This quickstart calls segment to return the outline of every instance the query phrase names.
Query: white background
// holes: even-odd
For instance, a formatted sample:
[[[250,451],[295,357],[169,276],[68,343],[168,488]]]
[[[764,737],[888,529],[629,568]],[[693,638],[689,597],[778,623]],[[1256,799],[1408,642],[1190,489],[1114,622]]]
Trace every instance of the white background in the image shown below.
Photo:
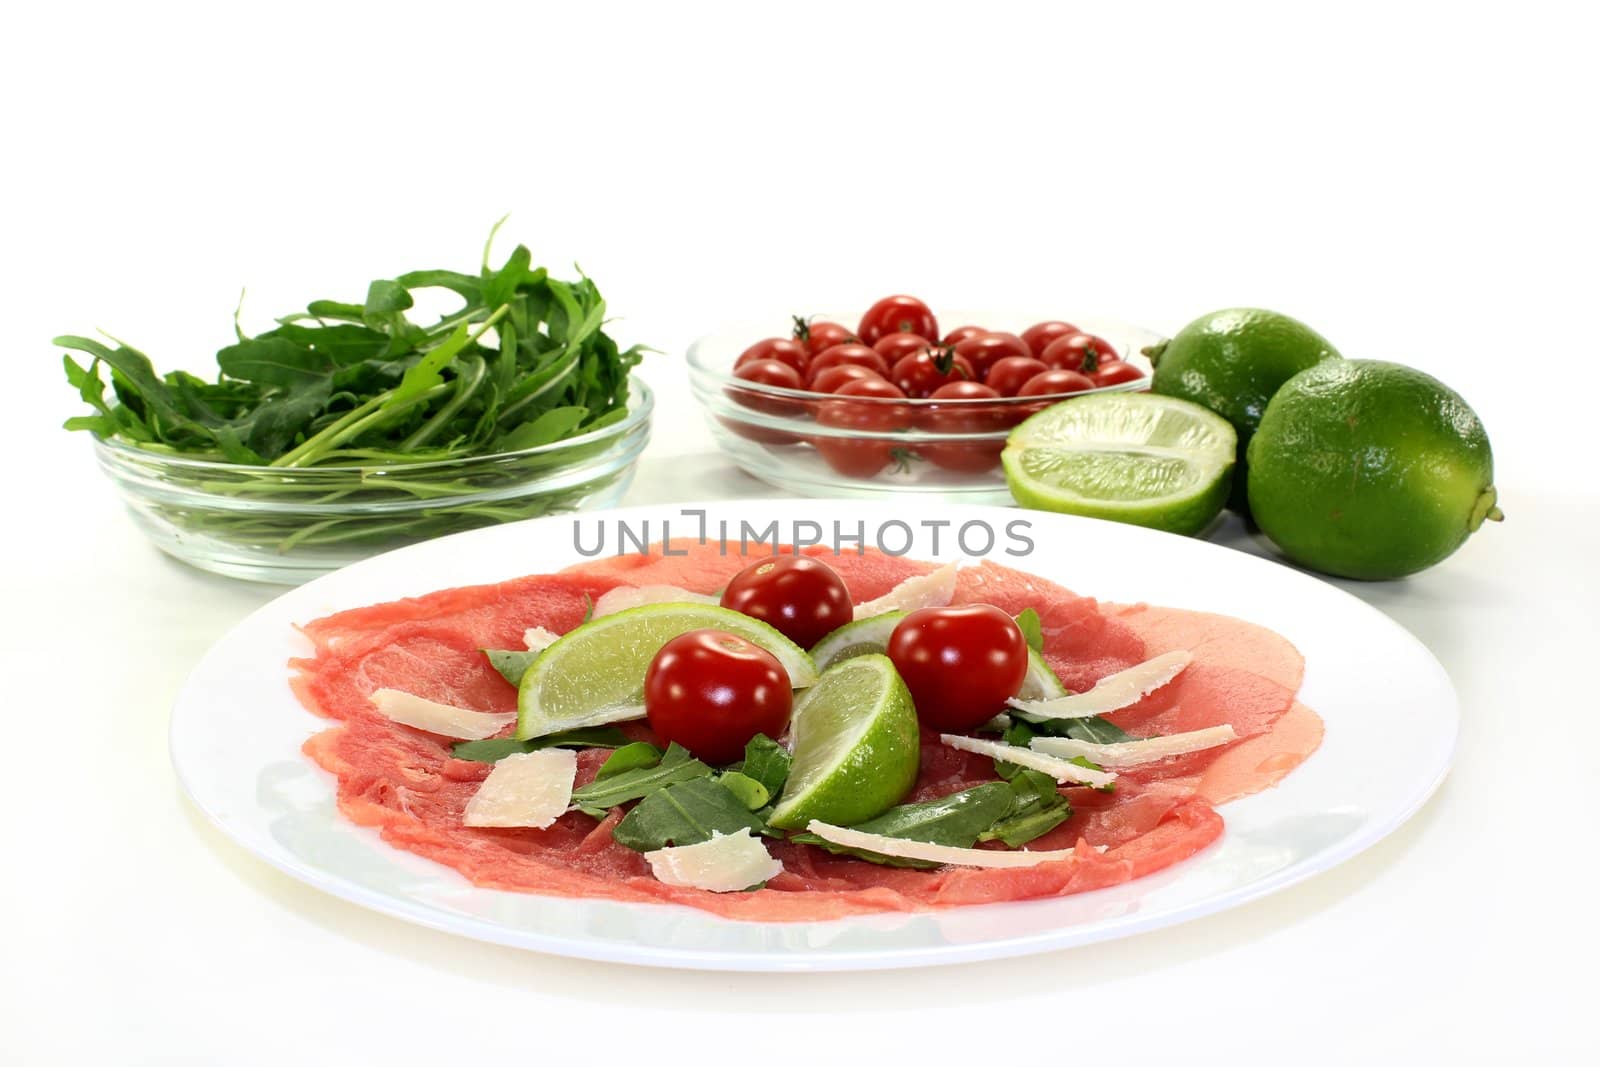
[[[1586,1012],[1596,938],[1592,818],[1597,487],[1592,457],[1596,207],[1594,34],[1576,5],[1051,5],[316,5],[281,3],[207,7],[40,5],[9,14],[0,56],[6,431],[3,648],[11,742],[0,821],[0,1062],[226,1064],[604,1058],[795,1061],[925,1047],[945,1058],[1265,1060],[1576,1058],[1597,1050]],[[511,211],[505,234],[557,269],[576,261],[602,285],[622,338],[662,349],[646,372],[666,396],[634,502],[763,491],[715,459],[681,384],[680,352],[694,335],[757,312],[858,306],[900,290],[940,303],[1117,315],[1166,332],[1217,306],[1266,305],[1308,320],[1348,356],[1399,359],[1438,375],[1467,397],[1490,429],[1507,519],[1426,576],[1352,588],[1419,634],[1449,668],[1464,698],[1464,737],[1455,775],[1405,831],[1338,871],[1233,914],[1106,946],[1005,963],[879,975],[800,977],[678,975],[540,958],[412,928],[321,896],[273,872],[206,827],[178,796],[165,755],[166,710],[187,668],[270,590],[204,576],[159,557],[141,541],[94,470],[86,441],[56,429],[75,408],[48,338],[103,327],[172,365],[200,368],[223,343],[241,286],[251,329],[313,297],[360,298],[368,279],[426,265],[471,268],[490,223]],[[1230,524],[1217,537],[1251,552],[1269,549]]]

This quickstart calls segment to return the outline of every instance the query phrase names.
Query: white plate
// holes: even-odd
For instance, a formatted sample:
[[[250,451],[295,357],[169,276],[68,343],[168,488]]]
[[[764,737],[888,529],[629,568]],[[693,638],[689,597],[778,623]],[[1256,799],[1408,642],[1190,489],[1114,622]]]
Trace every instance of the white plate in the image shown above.
[[[171,752],[178,778],[189,796],[220,829],[267,862],[310,885],[385,914],[486,941],[590,959],[675,967],[769,971],[866,969],[997,958],[1073,946],[1143,932],[1237,906],[1331,868],[1382,839],[1418,809],[1447,774],[1457,731],[1457,702],[1446,673],[1418,641],[1378,611],[1325,583],[1274,563],[1204,542],[1093,520],[993,508],[805,500],[708,503],[559,516],[476,531],[412,546],[348,567],[288,593],[250,616],[209,651],[181,692],[171,723]],[[1326,739],[1317,753],[1275,789],[1225,806],[1226,833],[1218,843],[1187,861],[1127,885],[1059,899],[798,924],[732,922],[687,907],[563,899],[475,888],[453,870],[389,846],[336,812],[333,779],[300,754],[300,744],[328,723],[303,710],[288,690],[286,660],[309,649],[292,625],[342,609],[453,586],[553,570],[579,559],[574,533],[590,548],[603,527],[611,554],[619,521],[651,538],[695,536],[697,521],[685,509],[704,510],[711,523],[748,521],[831,536],[835,521],[849,534],[898,520],[916,536],[911,555],[929,560],[961,557],[955,536],[966,522],[988,523],[1000,536],[992,558],[1108,601],[1139,601],[1226,613],[1271,627],[1295,642],[1308,664],[1300,698],[1326,719]],[[1007,523],[1025,522],[1037,550],[1022,558],[1005,555]],[[970,527],[968,550],[983,548],[979,527]],[[897,549],[901,526],[886,532]]]

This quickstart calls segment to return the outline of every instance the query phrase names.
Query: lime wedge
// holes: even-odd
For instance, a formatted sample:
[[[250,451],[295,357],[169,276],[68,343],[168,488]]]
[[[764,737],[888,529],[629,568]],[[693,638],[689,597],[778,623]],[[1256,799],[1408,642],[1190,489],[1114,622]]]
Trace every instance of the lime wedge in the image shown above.
[[[855,656],[870,653],[883,653],[894,629],[907,613],[903,611],[892,611],[847,623],[825,636],[811,649],[811,655],[818,671],[825,671],[830,667]]]
[[[592,620],[570,632],[544,650],[523,675],[519,689],[517,739],[527,739],[575,728],[644,717],[643,688],[646,671],[657,652],[671,639],[692,630],[710,628],[740,636],[773,654],[798,689],[815,683],[818,675],[807,653],[767,624],[721,606],[696,603],[656,603],[633,608]]]
[[[794,762],[778,803],[768,820],[771,826],[788,829],[803,828],[813,819],[847,826],[875,817],[898,803],[913,786],[919,769],[920,731],[911,696],[886,655],[867,653],[847,659],[823,673],[797,704],[790,724]]]
[[[1171,397],[1138,393],[1111,393],[1086,396],[1059,403],[1027,419],[1012,431],[1002,458],[1008,484],[1018,502],[1027,507],[1103,518],[1187,534],[1197,533],[1215,518],[1227,498],[1236,451],[1236,432],[1226,420],[1201,406]]]
[[[1053,670],[1038,652],[1030,648],[1029,653],[1029,667],[1023,683],[1016,696],[1023,700],[1053,699],[1070,695],[1070,691],[1062,684]]]

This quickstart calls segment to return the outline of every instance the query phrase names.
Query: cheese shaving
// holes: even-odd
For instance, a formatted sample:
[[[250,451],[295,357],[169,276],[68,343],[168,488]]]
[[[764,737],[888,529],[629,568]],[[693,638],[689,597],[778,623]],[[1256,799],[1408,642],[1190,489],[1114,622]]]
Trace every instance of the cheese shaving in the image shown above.
[[[959,735],[940,734],[941,742],[953,748],[991,757],[1044,773],[1063,783],[1082,784],[1099,788],[1110,784],[1118,777],[1113,773],[1088,768],[1028,748]]]
[[[571,801],[577,766],[576,752],[554,748],[508,755],[499,760],[466,806],[462,823],[476,827],[548,827],[566,811]]]
[[[666,884],[718,892],[732,892],[744,890],[775,877],[784,870],[781,862],[771,856],[762,842],[752,836],[749,828],[745,827],[732,834],[724,835],[714,831],[710,840],[690,845],[665,847],[643,853],[656,878]]]
[[[1009,700],[1009,706],[1033,718],[1083,718],[1109,713],[1136,703],[1146,695],[1170,682],[1193,660],[1190,652],[1181,650],[1170,652],[1101,679],[1087,692],[1044,700]]]
[[[625,610],[650,604],[663,603],[719,603],[719,597],[695,593],[679,587],[663,584],[641,586],[619,586],[603,594],[595,601],[591,618],[595,619]]]
[[[476,740],[490,738],[517,720],[517,712],[482,712],[436,702],[399,690],[384,688],[373,691],[369,699],[384,716],[397,723],[455,739]]]
[[[1092,743],[1069,738],[1039,737],[1030,741],[1030,749],[1050,755],[1064,758],[1083,757],[1104,767],[1125,768],[1173,756],[1182,755],[1226,744],[1236,739],[1237,735],[1231,725],[1222,725],[1188,732],[1113,743]]]
[[[906,579],[882,596],[856,606],[853,615],[854,619],[859,620],[894,611],[912,611],[928,607],[941,607],[950,604],[956,590],[958,563],[949,563],[929,573]]]
[[[1033,851],[1022,850],[1008,851],[954,847],[885,836],[811,820],[806,828],[808,832],[835,845],[868,851],[887,856],[944,864],[988,868],[1018,868],[1071,859],[1077,855],[1077,850]]]
[[[561,636],[542,626],[536,626],[525,630],[523,637],[524,645],[528,651],[540,652],[556,642]]]

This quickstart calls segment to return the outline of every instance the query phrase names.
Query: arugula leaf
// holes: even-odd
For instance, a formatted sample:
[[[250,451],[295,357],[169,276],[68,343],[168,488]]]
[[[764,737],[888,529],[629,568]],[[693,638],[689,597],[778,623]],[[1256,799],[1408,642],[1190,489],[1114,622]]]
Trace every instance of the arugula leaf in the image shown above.
[[[1064,724],[1064,736],[1078,740],[1100,744],[1116,743],[1135,739],[1134,736],[1121,729],[1104,717],[1095,716],[1085,718],[1061,720]]]
[[[758,734],[746,744],[744,759],[739,769],[743,774],[762,785],[770,797],[776,797],[786,782],[792,762],[791,754],[782,745],[763,734]]]
[[[629,801],[642,798],[673,785],[710,776],[713,772],[709,766],[694,758],[680,745],[672,743],[657,765],[620,772],[604,779],[599,779],[574,791],[572,801],[581,809],[597,817],[603,817],[606,810]]]
[[[729,770],[718,775],[715,780],[737,798],[749,811],[758,811],[767,805],[771,798],[771,794],[761,782],[739,771]]]
[[[512,754],[525,753],[553,747],[580,748],[618,748],[628,744],[625,735],[615,727],[586,727],[526,740],[508,738],[458,742],[453,746],[452,755],[457,759],[485,762],[493,762]]]
[[[971,847],[983,833],[1013,809],[1015,795],[1012,786],[1004,782],[993,782],[977,786],[927,802],[898,806],[875,818],[856,825],[852,829],[893,837],[957,847]],[[940,866],[926,861],[884,856],[878,853],[836,845],[810,833],[802,833],[791,837],[791,841],[815,845],[837,854],[849,855],[886,865],[924,869]]]
[[[491,666],[513,686],[519,686],[526,671],[540,654],[540,652],[529,650],[482,649]]]
[[[1036,652],[1042,652],[1043,640],[1041,620],[1036,610],[1030,607],[1018,614],[1015,620],[1024,637],[1029,648]]]
[[[617,748],[597,770],[596,781],[613,777],[632,770],[652,768],[658,765],[664,756],[662,750],[647,742],[633,742]]]
[[[759,834],[769,832],[763,820],[755,814],[731,791],[713,779],[702,777],[662,788],[648,795],[613,827],[613,838],[621,845],[642,852],[673,845],[690,845],[710,840],[714,833],[731,834],[745,827]]]
[[[1049,776],[1035,770],[1019,768],[1009,782],[1013,791],[1012,806],[1008,813],[979,835],[979,841],[1000,840],[1009,847],[1015,848],[1049,831],[1072,815],[1071,804],[1059,792],[1057,782]]]

